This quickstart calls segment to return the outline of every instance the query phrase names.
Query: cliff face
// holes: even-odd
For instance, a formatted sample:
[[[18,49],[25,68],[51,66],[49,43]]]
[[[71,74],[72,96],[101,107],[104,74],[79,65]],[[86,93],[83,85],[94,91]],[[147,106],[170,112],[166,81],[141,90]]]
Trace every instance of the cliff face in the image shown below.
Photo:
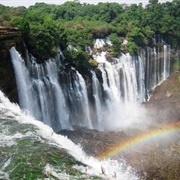
[[[151,110],[154,117],[152,118],[157,119],[158,124],[159,123],[167,123],[180,122],[180,72],[176,72],[169,76],[166,81],[165,81],[159,86],[158,86],[153,90],[152,95],[150,99],[146,104],[146,109],[147,107],[150,112]]]
[[[17,102],[18,104],[18,97],[16,83],[15,77],[10,55],[9,50],[12,46],[14,46],[23,54],[25,53],[24,49],[23,40],[21,33],[17,28],[9,28],[0,26],[0,88],[12,102]]]

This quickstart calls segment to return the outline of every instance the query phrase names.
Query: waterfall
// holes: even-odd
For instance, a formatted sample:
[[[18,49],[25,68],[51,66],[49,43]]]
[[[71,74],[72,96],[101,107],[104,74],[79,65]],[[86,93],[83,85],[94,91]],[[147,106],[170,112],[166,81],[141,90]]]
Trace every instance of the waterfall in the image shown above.
[[[55,133],[51,128],[43,123],[38,121],[23,111],[15,104],[11,103],[4,95],[0,90],[0,123],[1,127],[0,136],[1,161],[0,172],[0,178],[4,180],[7,179],[14,179],[13,177],[17,176],[20,179],[36,179],[37,175],[38,173],[39,177],[48,177],[45,179],[51,179],[51,177],[54,179],[94,179],[94,177],[99,177],[99,179],[119,179],[138,180],[139,178],[136,173],[131,167],[126,164],[124,160],[119,162],[114,160],[104,160],[100,161],[92,156],[88,156],[81,148],[66,137]],[[27,164],[31,164],[22,171],[17,171],[17,168],[22,167]],[[30,176],[28,172],[38,170],[35,176]],[[22,156],[25,163],[21,163],[20,167],[18,160],[22,160]],[[37,163],[37,155],[40,166],[37,166],[32,163]],[[49,158],[44,155],[50,155],[56,158]],[[56,157],[59,152],[59,164]],[[72,168],[72,172],[76,172],[74,174],[69,171],[70,168]],[[15,53],[13,49],[11,49],[11,53]],[[105,173],[102,174],[102,168]],[[29,161],[30,158],[33,161]],[[61,163],[63,165],[58,165]],[[115,178],[114,173],[116,176]]]
[[[96,125],[97,129],[100,129],[101,131],[101,127],[103,126],[101,126],[103,118],[105,118],[102,115],[102,106],[100,96],[100,92],[99,88],[100,86],[99,81],[97,77],[95,72],[94,71],[90,72],[92,73],[92,79],[93,95],[95,103],[96,115],[95,120],[96,118]]]
[[[142,98],[144,101],[145,92],[143,79],[144,71],[142,59],[137,59],[129,54],[123,54],[112,63],[108,62],[106,58],[106,52],[101,52],[103,53],[98,53],[94,55],[94,59],[96,59],[99,63],[99,69],[102,75],[102,83],[103,91],[105,99],[103,105],[102,104],[103,110],[102,112],[103,116],[103,129],[112,129],[121,127],[129,125],[128,119],[130,119],[129,112],[130,111],[129,107],[135,107],[138,100],[142,102]],[[95,90],[95,96],[97,94]]]
[[[163,78],[164,81],[169,75],[170,71],[170,46],[168,45],[164,45],[164,74],[163,72],[164,76],[164,80]]]
[[[92,125],[90,115],[89,101],[88,100],[87,91],[85,82],[81,74],[77,71],[75,71],[75,88],[73,92],[72,90],[72,96],[74,92],[75,93],[77,98],[78,99],[80,103],[80,107],[77,107],[81,109],[80,110],[81,114],[77,116],[79,117],[77,118],[81,118],[78,116],[83,116],[83,122],[81,122],[80,126],[84,126],[90,128],[92,128]],[[75,107],[77,105],[73,103],[75,102],[71,102],[74,104]]]
[[[41,121],[50,126],[57,132],[63,129],[71,129],[79,127],[102,130],[108,129],[121,128],[132,123],[134,116],[139,111],[137,108],[139,104],[147,100],[152,89],[168,77],[170,70],[170,46],[165,44],[163,45],[152,48],[148,47],[141,50],[139,56],[131,55],[129,53],[123,54],[109,62],[106,56],[108,52],[104,51],[92,54],[94,58],[99,64],[96,70],[92,70],[87,74],[82,74],[74,68],[66,69],[67,68],[61,69],[62,52],[59,52],[56,58],[49,60],[42,64],[37,64],[35,59],[29,55],[26,64],[14,47],[10,51],[12,61],[16,77],[20,106]],[[110,46],[110,42],[106,40],[98,40],[95,43],[96,48],[100,48],[106,45]]]
[[[27,110],[27,111],[38,119],[42,121],[46,124],[50,126],[56,131],[60,129],[67,129],[71,128],[69,121],[68,108],[67,108],[63,93],[58,81],[58,61],[60,57],[58,57],[55,59],[47,61],[45,64],[37,64],[33,58],[30,58],[28,65],[29,67],[27,68],[24,61],[14,47],[10,49],[11,57],[15,71],[19,97],[20,105],[22,108]]]
[[[144,57],[145,71],[145,84],[146,96],[148,96],[150,91],[163,81],[169,76],[170,70],[170,46],[164,44],[163,46],[154,48],[148,48],[141,53],[142,57]]]
[[[15,73],[16,80],[18,92],[20,106],[24,109],[28,109],[30,110],[31,108],[29,103],[32,96],[32,95],[28,94],[32,92],[29,92],[28,90],[31,84],[31,82],[29,78],[29,73],[25,65],[25,63],[18,52],[16,51],[14,47],[10,49],[11,58],[13,65]]]

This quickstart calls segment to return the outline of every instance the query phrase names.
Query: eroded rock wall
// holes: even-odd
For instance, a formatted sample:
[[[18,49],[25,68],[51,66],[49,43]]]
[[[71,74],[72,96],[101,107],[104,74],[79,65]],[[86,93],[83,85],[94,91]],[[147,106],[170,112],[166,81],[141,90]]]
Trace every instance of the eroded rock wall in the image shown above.
[[[20,31],[16,28],[9,28],[0,26],[0,88],[12,102],[14,102],[18,103],[18,97],[16,83],[13,67],[11,61],[9,50],[12,46],[14,46],[23,54],[21,55],[25,55],[25,50],[22,36]]]

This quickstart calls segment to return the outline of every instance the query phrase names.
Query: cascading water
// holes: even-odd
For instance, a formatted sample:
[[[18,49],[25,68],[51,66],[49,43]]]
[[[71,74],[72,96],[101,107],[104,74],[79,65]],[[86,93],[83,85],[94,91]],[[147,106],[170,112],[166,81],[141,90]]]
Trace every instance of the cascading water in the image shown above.
[[[100,161],[95,158],[86,155],[80,147],[64,136],[54,133],[50,127],[37,120],[23,112],[18,105],[13,104],[5,97],[0,90],[0,123],[1,127],[0,132],[0,179],[7,180],[16,178],[17,179],[64,179],[109,179],[113,180],[118,179],[139,180],[134,170],[123,162],[119,163],[113,160],[106,160]],[[73,173],[76,168],[79,172]],[[82,164],[78,163],[82,161]],[[67,152],[65,155],[64,151]]]
[[[101,125],[103,119],[102,112],[102,106],[100,96],[100,88],[99,90],[100,85],[97,77],[95,72],[94,71],[90,72],[92,73],[92,81],[93,95],[95,103],[96,116],[95,117],[96,127],[99,129],[101,129],[102,126]]]
[[[170,46],[165,44],[163,46],[151,48],[147,48],[146,50],[142,50],[141,53],[141,57],[143,57],[143,59],[145,66],[145,90],[146,96],[148,96],[150,91],[156,86],[163,81],[169,76],[170,70]]]
[[[70,109],[71,109],[69,113],[70,115],[71,125],[75,127],[76,126],[81,126],[85,127],[92,128],[92,124],[90,114],[90,110],[88,97],[87,90],[86,86],[85,81],[82,76],[77,70],[73,69],[70,71],[72,71],[68,76],[66,86],[64,87],[65,95],[65,96],[69,103]]]
[[[144,73],[144,60],[140,57],[132,56],[129,54],[122,54],[119,58],[115,59],[113,63],[108,62],[106,58],[106,52],[101,52],[103,53],[98,53],[94,55],[94,59],[95,59],[100,63],[99,68],[102,74],[103,84],[103,89],[106,93],[106,100],[105,98],[106,106],[104,109],[105,114],[103,118],[104,120],[104,124],[103,129],[109,129],[121,128],[128,125],[132,122],[131,118],[134,117],[129,115],[134,113],[132,112],[136,110],[137,102],[145,102],[145,96]]]
[[[166,45],[159,47],[142,49],[139,56],[133,56],[129,54],[124,54],[110,62],[107,60],[106,56],[107,52],[96,53],[92,56],[99,64],[97,69],[88,75],[89,82],[85,76],[73,68],[67,71],[61,70],[61,57],[60,53],[55,59],[49,60],[43,64],[37,64],[32,57],[28,60],[27,67],[17,51],[13,47],[10,51],[16,75],[16,79],[19,93],[19,98],[21,107],[28,110],[32,115],[50,126],[57,132],[63,129],[71,129],[77,127],[83,127],[101,130],[119,128],[129,125],[133,117],[133,113],[137,114],[136,105],[147,100],[150,91],[158,84],[168,77],[170,69],[170,47]],[[105,45],[110,45],[109,41],[98,40],[95,44],[97,49]]]
[[[46,124],[52,127],[56,132],[60,129],[66,129],[66,128],[70,129],[71,127],[69,122],[68,108],[67,108],[63,93],[59,84],[58,79],[58,69],[57,65],[58,63],[56,60],[60,58],[59,56],[55,59],[47,61],[44,65],[37,64],[33,58],[28,63],[28,69],[25,65],[25,63],[18,53],[15,48],[11,48],[10,52],[16,76],[16,80],[18,89],[20,105],[22,108],[27,110],[34,116],[38,119],[43,121]]]

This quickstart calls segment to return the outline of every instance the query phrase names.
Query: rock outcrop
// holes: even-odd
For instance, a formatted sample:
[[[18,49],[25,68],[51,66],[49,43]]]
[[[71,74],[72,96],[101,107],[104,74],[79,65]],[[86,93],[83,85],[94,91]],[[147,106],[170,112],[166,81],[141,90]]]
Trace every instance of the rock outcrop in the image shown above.
[[[0,26],[0,88],[12,102],[17,102],[18,104],[18,97],[16,84],[15,77],[10,55],[9,50],[12,46],[15,46],[16,47],[18,51],[22,53],[22,55],[25,55],[25,51],[24,47],[23,38],[21,33],[19,29],[10,27],[4,27]]]
[[[152,111],[152,114],[155,116],[152,118],[157,119],[158,124],[159,123],[167,123],[180,122],[180,72],[176,72],[169,76],[166,81],[165,81],[160,85],[155,88],[152,93],[152,95],[150,99],[146,104],[146,109],[147,107],[149,111]]]

